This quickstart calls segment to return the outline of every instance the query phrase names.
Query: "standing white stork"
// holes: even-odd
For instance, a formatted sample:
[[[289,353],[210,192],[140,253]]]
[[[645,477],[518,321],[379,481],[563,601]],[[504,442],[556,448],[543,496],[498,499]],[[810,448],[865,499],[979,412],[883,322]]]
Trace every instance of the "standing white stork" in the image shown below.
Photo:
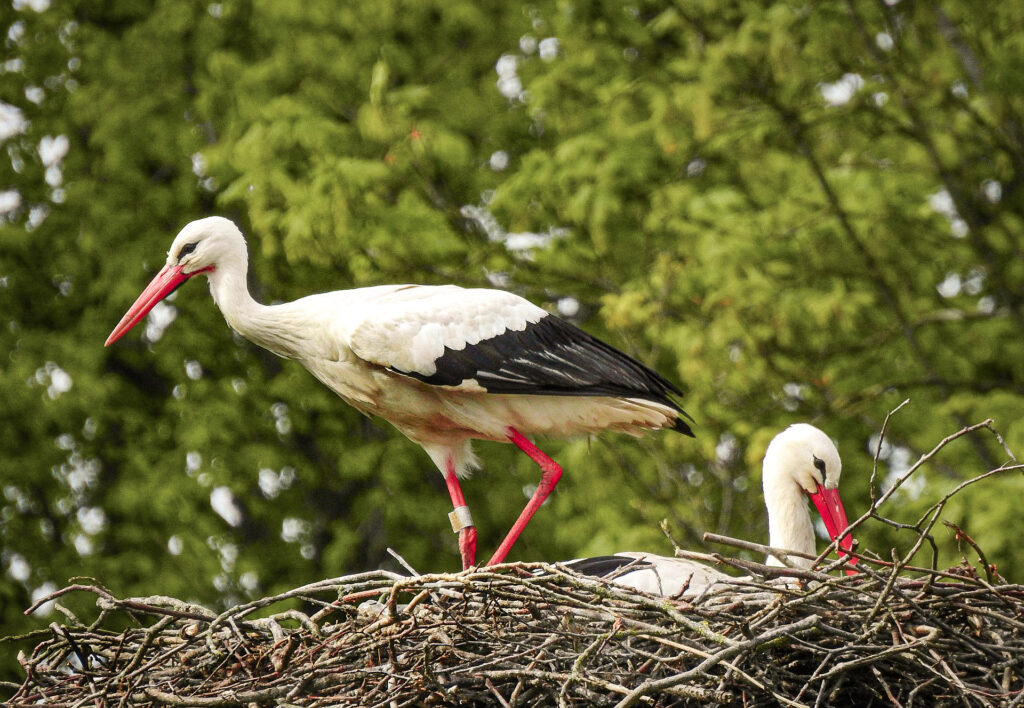
[[[824,432],[810,424],[794,424],[773,438],[766,451],[763,461],[762,485],[769,524],[769,547],[816,555],[815,533],[806,498],[814,502],[832,541],[838,538],[849,526],[838,489],[841,473],[841,460],[836,446]],[[697,595],[716,582],[727,582],[735,579],[697,561],[638,552],[623,552],[613,555],[570,561],[567,565],[582,573],[608,578],[616,584],[664,596]],[[839,544],[839,555],[845,556],[852,546],[852,535],[845,534]],[[789,560],[797,568],[810,568],[812,560],[793,556]],[[778,558],[770,555],[765,563],[772,566],[784,566]],[[848,575],[857,572],[847,567]],[[850,566],[858,561],[852,557]]]
[[[470,445],[472,438],[513,443],[539,465],[542,474],[539,486],[488,564],[501,563],[533,515],[560,480],[561,468],[528,440],[526,434],[574,435],[609,430],[637,435],[665,427],[692,436],[686,414],[672,397],[680,391],[651,369],[515,294],[492,289],[465,289],[455,286],[387,285],[313,295],[288,303],[266,306],[253,300],[247,286],[248,257],[245,239],[234,223],[222,217],[208,217],[187,224],[173,240],[166,262],[105,341],[108,346],[134,326],[162,299],[191,277],[206,274],[213,298],[230,327],[251,341],[283,357],[297,360],[342,398],[362,412],[381,416],[422,447],[444,475],[454,508],[449,517],[457,534],[464,568],[475,564],[476,530],[458,482],[478,465]]]

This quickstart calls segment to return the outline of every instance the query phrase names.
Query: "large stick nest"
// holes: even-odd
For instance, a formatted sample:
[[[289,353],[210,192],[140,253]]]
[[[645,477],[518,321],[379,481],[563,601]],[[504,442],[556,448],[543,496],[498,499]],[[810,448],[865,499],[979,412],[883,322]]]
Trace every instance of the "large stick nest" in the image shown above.
[[[690,601],[653,598],[575,574],[558,565],[512,564],[498,568],[410,578],[379,572],[322,581],[220,613],[165,597],[118,599],[96,586],[72,586],[63,591],[96,592],[99,617],[92,623],[51,624],[52,635],[21,661],[28,675],[9,705],[225,705],[287,703],[291,705],[539,704],[704,705],[715,703],[753,705],[1015,705],[1024,697],[1024,586],[991,584],[971,574],[927,573],[920,580],[895,579],[889,572],[839,579],[813,571],[801,572],[803,588],[750,581]],[[311,615],[292,609],[261,619],[248,619],[259,609],[297,598],[320,609]],[[127,612],[138,625],[120,632],[103,628]]]
[[[917,541],[903,559],[894,553],[892,561],[862,556],[857,576],[836,576],[822,570],[780,569],[718,555],[701,555],[705,561],[741,568],[751,576],[697,597],[660,598],[634,592],[553,564],[511,564],[450,574],[403,576],[381,571],[326,580],[218,612],[165,596],[120,599],[98,585],[73,585],[49,596],[68,619],[64,625],[53,623],[31,655],[19,657],[27,675],[8,705],[329,705],[380,706],[481,704],[510,706],[553,705],[899,705],[1015,706],[1024,702],[1024,586],[1005,583],[964,533],[955,532],[978,553],[981,573],[966,562],[951,571],[909,567],[909,560],[925,543],[943,505],[966,485],[1020,465],[1008,464],[963,483],[936,504],[914,529]],[[95,593],[98,616],[88,624],[59,604],[67,593]],[[884,494],[858,522],[875,517]]]

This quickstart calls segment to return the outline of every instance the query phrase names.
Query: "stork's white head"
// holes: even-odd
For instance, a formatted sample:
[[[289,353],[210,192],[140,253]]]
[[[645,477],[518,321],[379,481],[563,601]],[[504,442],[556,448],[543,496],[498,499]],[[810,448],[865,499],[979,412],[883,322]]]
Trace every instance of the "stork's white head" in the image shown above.
[[[814,554],[814,537],[804,493],[813,501],[821,516],[831,539],[835,540],[849,526],[838,490],[841,473],[841,460],[836,446],[824,432],[810,424],[794,424],[775,437],[769,445],[764,458],[762,481],[773,546]],[[840,543],[841,549],[850,550],[853,540],[847,534]]]
[[[245,274],[248,266],[245,240],[237,226],[226,218],[213,216],[194,221],[186,225],[175,238],[168,253],[166,264],[152,280],[128,311],[106,341],[105,345],[110,345],[135,325],[159,302],[187,280],[199,274],[208,274],[211,278],[211,283],[222,275],[229,273],[239,277],[244,288]]]
[[[841,460],[835,444],[823,431],[809,424],[799,423],[790,426],[772,440],[765,453],[763,483],[766,495],[778,485],[796,485],[809,495],[815,493],[820,485],[828,490],[838,488],[841,472]]]
[[[173,241],[168,252],[166,265],[172,268],[180,265],[182,274],[190,277],[201,272],[214,270],[220,267],[232,267],[236,270],[240,264],[243,273],[247,267],[247,252],[244,238],[241,232],[233,222],[223,217],[213,216],[191,222],[181,229]]]

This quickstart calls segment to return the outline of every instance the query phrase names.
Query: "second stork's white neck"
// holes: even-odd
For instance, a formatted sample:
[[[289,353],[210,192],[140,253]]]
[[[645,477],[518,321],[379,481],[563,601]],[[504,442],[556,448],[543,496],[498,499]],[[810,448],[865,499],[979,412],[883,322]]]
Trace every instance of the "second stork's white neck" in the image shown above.
[[[809,509],[808,497],[796,479],[795,471],[799,465],[813,464],[812,452],[780,435],[768,446],[763,463],[763,489],[769,524],[769,545],[776,548],[791,550],[812,555],[816,553],[815,533]],[[791,562],[798,567],[810,567],[813,561],[794,557]],[[768,556],[767,565],[784,566],[781,562],[773,556]]]

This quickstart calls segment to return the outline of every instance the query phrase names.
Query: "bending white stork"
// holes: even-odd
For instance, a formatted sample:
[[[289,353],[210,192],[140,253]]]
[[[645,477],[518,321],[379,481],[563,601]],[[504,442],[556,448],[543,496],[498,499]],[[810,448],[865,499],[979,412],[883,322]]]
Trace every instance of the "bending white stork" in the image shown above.
[[[816,555],[815,533],[806,497],[813,501],[833,541],[849,527],[838,489],[841,473],[841,460],[836,446],[824,432],[810,424],[793,424],[775,437],[768,446],[763,462],[762,483],[769,524],[769,547]],[[696,561],[639,552],[623,552],[613,555],[570,561],[567,565],[582,573],[607,578],[616,584],[663,596],[697,595],[716,582],[728,582],[734,578]],[[845,556],[852,546],[852,536],[847,534],[841,539],[839,554]],[[796,567],[809,568],[813,561],[793,556],[790,560]],[[784,566],[779,559],[770,555],[765,563],[774,566]],[[857,572],[847,567],[848,575]],[[851,565],[858,561],[853,557]]]
[[[526,434],[570,435],[610,430],[639,435],[651,429],[670,428],[692,437],[686,414],[673,398],[680,390],[644,365],[513,293],[487,289],[465,289],[455,286],[388,285],[313,295],[288,303],[266,306],[253,300],[247,286],[248,257],[245,239],[234,223],[222,217],[208,217],[187,224],[173,240],[166,262],[105,341],[108,346],[134,326],[161,300],[192,276],[207,275],[213,299],[234,331],[280,356],[297,360],[333,391],[363,413],[379,415],[422,446],[444,476],[454,508],[449,517],[457,534],[464,568],[475,564],[476,532],[459,484],[478,464],[470,445],[472,438],[514,443],[541,467],[541,483],[489,563],[501,563],[533,515],[560,480],[561,468],[528,440]]]

